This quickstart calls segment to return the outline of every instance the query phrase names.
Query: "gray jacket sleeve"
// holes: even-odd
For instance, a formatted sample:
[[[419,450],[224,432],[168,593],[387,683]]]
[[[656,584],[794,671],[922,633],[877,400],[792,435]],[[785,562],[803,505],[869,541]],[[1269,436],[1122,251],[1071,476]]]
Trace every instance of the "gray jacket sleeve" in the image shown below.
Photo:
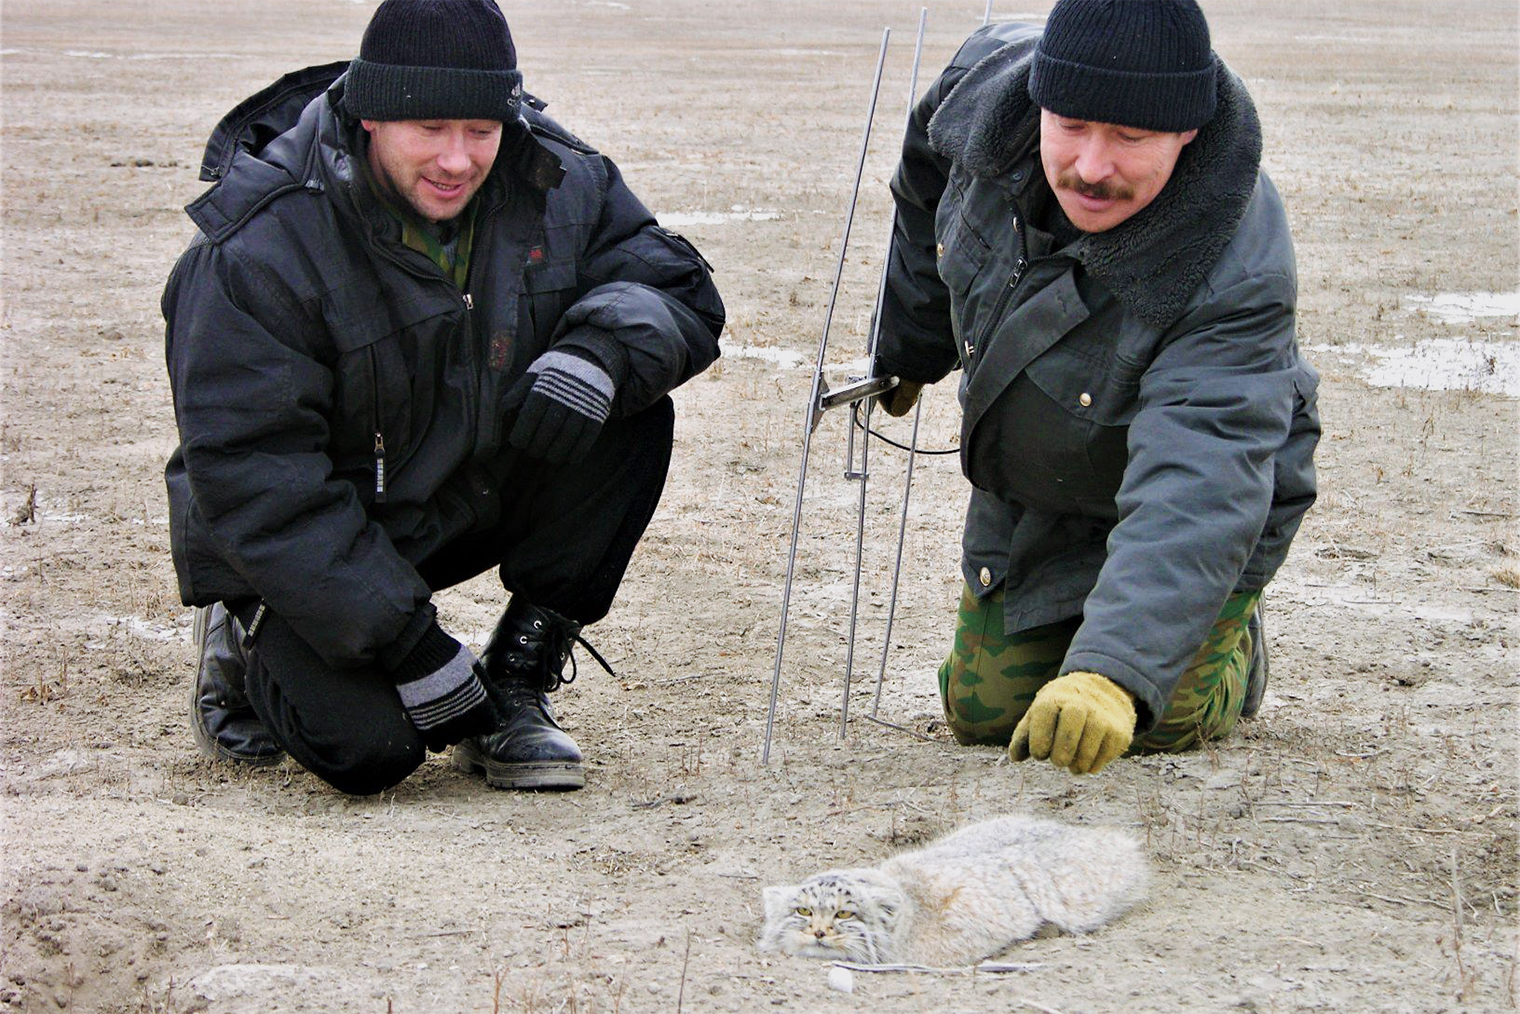
[[[980,28],[969,37],[911,111],[904,135],[900,161],[890,185],[897,214],[888,254],[888,276],[883,300],[877,370],[920,383],[934,383],[948,374],[959,362],[951,322],[949,292],[937,269],[936,213],[950,176],[951,162],[932,147],[929,136],[930,121],[958,84],[980,61],[1017,39],[1029,43],[1040,31],[1033,26],[999,23]]]
[[[1289,272],[1248,276],[1227,290],[1208,293],[1175,326],[1141,382],[1139,409],[1129,429],[1127,465],[1117,499],[1119,519],[1108,540],[1108,553],[1061,671],[1094,671],[1115,681],[1137,696],[1141,714],[1139,733],[1155,726],[1190,659],[1201,646],[1267,523],[1274,492],[1274,458],[1289,437],[1299,365],[1294,336],[1296,281]]]
[[[896,375],[913,382],[934,382],[944,377],[958,361],[951,323],[949,293],[937,270],[935,222],[936,211],[947,182],[951,163],[929,146],[928,124],[941,102],[968,68],[952,63],[915,105],[906,128],[900,162],[891,184],[897,214],[888,255],[888,275],[883,300],[876,372]]]

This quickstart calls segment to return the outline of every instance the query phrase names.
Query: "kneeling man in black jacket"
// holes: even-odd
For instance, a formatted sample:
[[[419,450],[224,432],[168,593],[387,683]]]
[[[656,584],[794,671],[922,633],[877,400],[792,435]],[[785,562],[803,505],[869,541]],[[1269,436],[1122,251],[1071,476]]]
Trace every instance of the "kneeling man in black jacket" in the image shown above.
[[[355,61],[295,72],[236,107],[212,134],[201,175],[216,184],[187,209],[200,232],[173,270],[163,298],[168,364],[181,443],[167,466],[173,550],[183,601],[201,607],[191,727],[208,755],[263,764],[287,754],[340,790],[364,795],[397,784],[434,751],[454,745],[453,763],[499,787],[572,789],[585,784],[580,749],[558,725],[545,695],[572,677],[564,669],[583,625],[604,617],[663,489],[672,447],[673,407],[668,392],[714,362],[725,311],[703,259],[684,239],[659,227],[609,160],[558,126],[523,89],[509,29],[493,0],[386,0],[375,11]],[[438,625],[431,593],[496,567],[511,600],[479,659]]]

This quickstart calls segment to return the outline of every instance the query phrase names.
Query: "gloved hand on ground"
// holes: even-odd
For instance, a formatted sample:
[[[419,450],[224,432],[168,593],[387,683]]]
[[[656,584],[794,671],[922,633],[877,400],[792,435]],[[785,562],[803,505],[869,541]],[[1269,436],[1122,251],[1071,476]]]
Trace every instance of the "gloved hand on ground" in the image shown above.
[[[1041,688],[1023,718],[1016,726],[1008,749],[1011,760],[1046,759],[1077,774],[1096,773],[1126,751],[1133,740],[1137,717],[1132,694],[1100,674],[1079,671],[1064,674]]]

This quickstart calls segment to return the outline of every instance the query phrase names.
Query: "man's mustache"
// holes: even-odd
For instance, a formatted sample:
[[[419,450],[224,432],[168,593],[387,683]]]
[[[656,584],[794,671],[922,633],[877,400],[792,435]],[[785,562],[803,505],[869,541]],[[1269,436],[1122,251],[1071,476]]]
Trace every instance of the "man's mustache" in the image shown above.
[[[1071,190],[1085,196],[1100,200],[1129,200],[1135,195],[1132,187],[1101,182],[1093,183],[1086,182],[1074,171],[1068,171],[1059,175],[1057,179],[1057,188]]]

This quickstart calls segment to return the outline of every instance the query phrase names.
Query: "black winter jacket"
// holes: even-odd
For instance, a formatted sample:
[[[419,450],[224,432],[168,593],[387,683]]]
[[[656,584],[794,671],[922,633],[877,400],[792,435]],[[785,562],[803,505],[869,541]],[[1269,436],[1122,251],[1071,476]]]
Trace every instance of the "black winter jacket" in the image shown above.
[[[163,297],[168,366],[181,442],[167,466],[172,546],[182,598],[188,605],[258,595],[334,666],[363,664],[403,655],[433,616],[429,589],[414,567],[450,540],[497,517],[503,491],[494,474],[511,422],[502,408],[504,396],[531,361],[563,337],[588,328],[610,335],[628,351],[629,377],[616,394],[615,414],[641,411],[715,360],[725,311],[702,258],[684,239],[659,227],[608,160],[526,104],[520,121],[507,124],[496,163],[481,190],[468,283],[462,292],[426,256],[404,246],[358,170],[357,125],[342,113],[343,63],[293,73],[238,106],[220,123],[207,148],[202,176],[217,182],[186,210],[201,231],[174,268]]]
[[[1296,272],[1286,217],[1273,185],[1259,168],[1261,128],[1240,79],[1220,64],[1217,114],[1183,150],[1171,179],[1153,203],[1119,226],[1060,245],[1039,226],[1049,194],[1038,153],[1039,110],[1026,93],[1029,61],[1040,28],[1001,24],[975,33],[914,111],[893,188],[900,216],[891,255],[880,352],[882,370],[928,383],[961,366],[962,466],[974,487],[964,537],[964,577],[980,596],[1005,588],[1005,624],[1010,633],[1078,615],[1084,617],[1060,671],[1097,671],[1137,695],[1142,733],[1153,725],[1230,593],[1263,588],[1278,568],[1315,493],[1316,374],[1299,353],[1295,337]]]

